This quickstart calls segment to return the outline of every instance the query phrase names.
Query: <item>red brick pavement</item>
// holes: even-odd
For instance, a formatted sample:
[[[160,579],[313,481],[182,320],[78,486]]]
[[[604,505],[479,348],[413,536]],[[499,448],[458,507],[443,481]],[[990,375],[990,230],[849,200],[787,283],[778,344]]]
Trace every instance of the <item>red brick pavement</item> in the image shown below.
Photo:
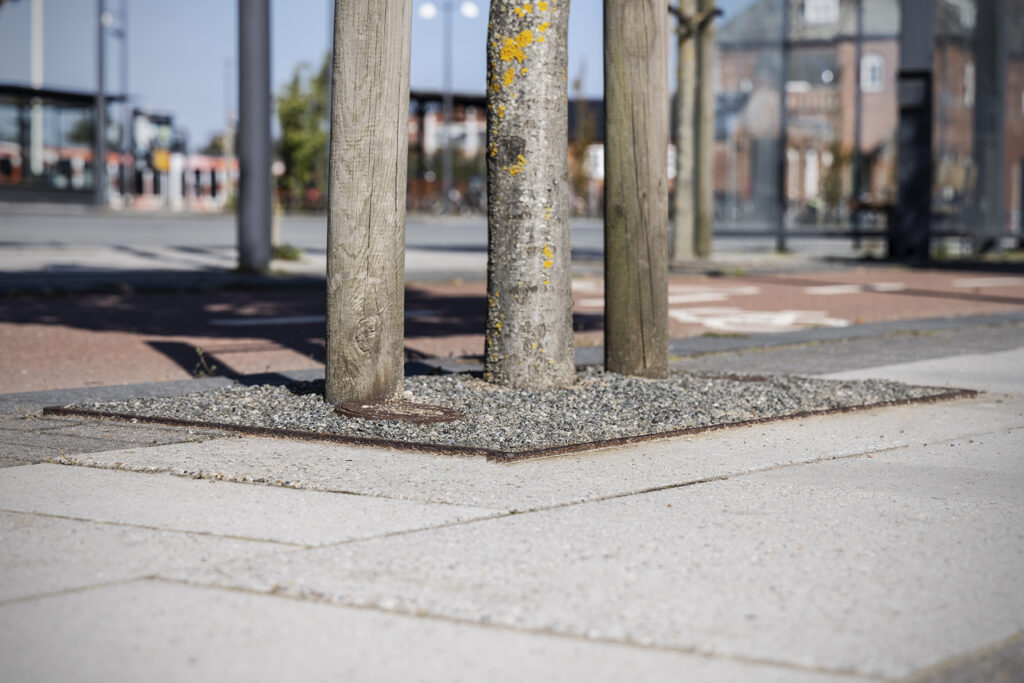
[[[249,373],[319,368],[323,359],[323,294],[314,288],[279,291],[229,291],[176,294],[90,294],[59,297],[17,297],[0,301],[0,393],[188,378],[205,374]],[[1024,309],[1024,276],[955,271],[915,270],[892,267],[732,277],[673,276],[670,281],[670,333],[675,338],[708,334],[739,334],[906,319],[996,313]],[[406,290],[406,348],[412,357],[477,356],[482,350],[486,306],[483,282],[411,283]],[[603,305],[601,280],[581,279],[574,284],[576,341],[579,346],[600,344]]]

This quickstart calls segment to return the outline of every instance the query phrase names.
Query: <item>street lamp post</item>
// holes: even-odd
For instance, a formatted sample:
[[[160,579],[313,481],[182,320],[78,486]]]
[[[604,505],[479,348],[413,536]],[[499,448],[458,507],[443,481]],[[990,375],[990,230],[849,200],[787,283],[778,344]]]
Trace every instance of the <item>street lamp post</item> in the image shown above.
[[[420,5],[418,14],[421,19],[430,20],[437,16],[439,9],[444,12],[442,41],[444,46],[443,59],[443,79],[442,106],[444,129],[442,153],[442,179],[443,207],[446,214],[451,213],[451,200],[453,181],[453,169],[451,133],[453,110],[452,61],[453,19],[454,1],[445,0],[439,4],[429,0]],[[459,14],[468,19],[475,19],[479,14],[479,8],[470,0],[463,0],[459,5]]]
[[[98,77],[96,101],[95,134],[95,150],[94,179],[95,203],[100,206],[106,205],[106,127],[105,66],[105,29],[110,20],[106,12],[104,0],[98,0],[97,30],[98,48],[97,73]]]

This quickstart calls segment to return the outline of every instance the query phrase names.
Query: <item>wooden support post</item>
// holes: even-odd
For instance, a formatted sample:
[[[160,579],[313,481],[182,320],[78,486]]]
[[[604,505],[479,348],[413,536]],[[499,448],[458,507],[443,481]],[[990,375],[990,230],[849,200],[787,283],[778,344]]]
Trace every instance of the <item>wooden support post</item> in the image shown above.
[[[665,149],[668,138],[667,55],[667,16],[664,3],[654,0],[604,0],[606,144],[605,229],[605,363],[608,370],[637,376],[664,377],[667,373],[668,346],[667,317],[668,200]]]
[[[334,39],[327,267],[327,319],[326,400],[331,403],[393,399],[401,390],[404,373],[404,262],[409,100],[409,70],[412,3],[407,0],[336,0]]]

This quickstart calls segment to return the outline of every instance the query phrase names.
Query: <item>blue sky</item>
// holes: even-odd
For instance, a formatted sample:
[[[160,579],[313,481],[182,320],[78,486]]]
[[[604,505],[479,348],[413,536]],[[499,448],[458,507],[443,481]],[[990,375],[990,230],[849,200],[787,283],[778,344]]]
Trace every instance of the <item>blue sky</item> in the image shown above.
[[[234,74],[237,45],[237,0],[128,0],[129,91],[136,105],[175,115],[178,123],[189,130],[191,146],[200,146],[224,126],[226,101],[235,102]],[[95,18],[98,0],[44,0],[45,87],[92,91],[96,84],[96,41]],[[317,65],[328,47],[330,7],[334,0],[271,0],[272,24],[272,81],[276,90],[289,79],[295,67],[304,62]],[[571,0],[569,80],[585,72],[584,94],[599,97],[602,91],[601,0]],[[476,92],[484,91],[487,0],[475,0],[482,13],[473,21],[457,15],[454,23],[453,82],[457,91]],[[29,50],[30,0],[6,1],[0,10],[0,83],[29,83]],[[412,47],[411,81],[414,88],[441,89],[442,83],[441,21],[420,19],[414,12]],[[108,39],[108,89],[120,92],[119,40]],[[747,4],[752,0],[723,0],[727,10]],[[124,0],[106,0],[107,8],[118,12]],[[412,0],[417,10],[424,0]]]

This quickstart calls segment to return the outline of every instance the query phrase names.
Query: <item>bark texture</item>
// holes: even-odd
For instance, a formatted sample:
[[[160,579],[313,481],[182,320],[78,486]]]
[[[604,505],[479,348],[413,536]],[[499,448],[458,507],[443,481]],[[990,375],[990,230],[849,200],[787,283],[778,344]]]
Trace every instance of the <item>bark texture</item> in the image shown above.
[[[605,175],[605,363],[608,370],[637,376],[664,377],[667,373],[668,347],[667,316],[668,202],[665,148],[668,140],[667,49],[668,14],[664,3],[658,0],[604,0],[606,141]]]
[[[485,377],[491,382],[516,388],[540,390],[568,386],[576,380],[573,350],[571,274],[570,270],[567,85],[566,80],[569,0],[491,0],[487,50],[488,66],[488,316],[485,347]]]
[[[407,0],[336,0],[335,9],[327,269],[327,317],[326,398],[328,402],[388,400],[401,390],[404,373],[404,246],[408,132],[410,39],[412,3]]]
[[[696,174],[696,255],[700,258],[707,258],[711,254],[712,240],[714,192],[713,181],[714,109],[714,70],[715,28],[713,19],[709,19],[699,28],[697,54],[699,72],[697,90],[697,108],[698,112]],[[699,11],[702,13],[714,10],[714,0],[699,0]]]
[[[673,242],[672,255],[674,261],[688,261],[693,259],[695,254],[694,160],[695,154],[695,114],[697,59],[695,37],[685,19],[692,19],[696,14],[697,0],[679,0],[677,7],[677,59],[675,113],[676,177],[673,192]]]

